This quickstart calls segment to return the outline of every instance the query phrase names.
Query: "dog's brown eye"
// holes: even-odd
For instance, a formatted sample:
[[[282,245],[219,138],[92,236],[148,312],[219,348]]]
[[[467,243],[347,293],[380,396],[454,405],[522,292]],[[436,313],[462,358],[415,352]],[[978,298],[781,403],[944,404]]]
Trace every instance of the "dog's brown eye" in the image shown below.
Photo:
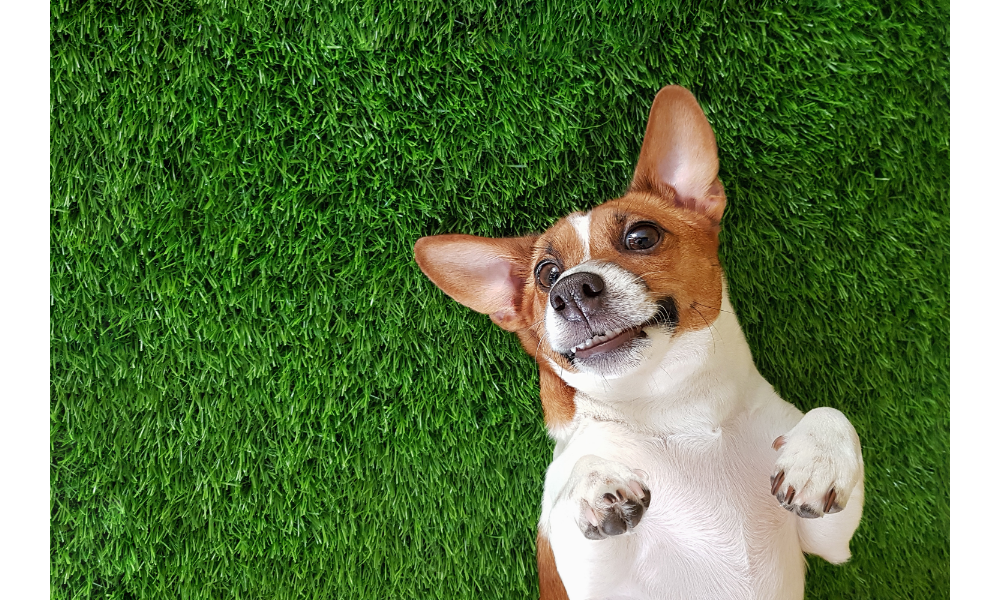
[[[646,250],[651,248],[659,242],[661,236],[659,230],[651,224],[639,224],[631,229],[626,235],[625,242],[626,247],[631,250]]]
[[[540,288],[546,291],[548,291],[558,278],[561,272],[557,264],[550,261],[545,261],[536,266],[536,279]]]

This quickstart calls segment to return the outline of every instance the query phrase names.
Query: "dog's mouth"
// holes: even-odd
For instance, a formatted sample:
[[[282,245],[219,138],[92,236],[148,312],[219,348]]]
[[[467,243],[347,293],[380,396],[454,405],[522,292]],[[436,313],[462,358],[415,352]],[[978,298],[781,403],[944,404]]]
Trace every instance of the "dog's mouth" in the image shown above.
[[[644,338],[648,336],[641,326],[622,330],[617,330],[597,335],[574,347],[567,353],[567,357],[571,359],[577,358],[583,359],[617,349],[635,338]]]
[[[651,319],[637,326],[611,330],[596,334],[573,347],[562,355],[569,361],[580,359],[584,360],[613,352],[625,346],[634,340],[647,338],[646,328],[657,326],[663,326],[674,327],[677,322],[677,312],[675,302],[669,298],[658,303],[659,309]]]

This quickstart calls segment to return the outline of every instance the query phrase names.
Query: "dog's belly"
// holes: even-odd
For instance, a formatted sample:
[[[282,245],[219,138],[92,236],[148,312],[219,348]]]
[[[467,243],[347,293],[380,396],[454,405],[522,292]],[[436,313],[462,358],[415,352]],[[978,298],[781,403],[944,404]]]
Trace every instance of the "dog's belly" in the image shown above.
[[[793,515],[783,510],[769,493],[769,478],[775,455],[768,442],[771,431],[757,431],[752,427],[721,428],[698,435],[658,438],[638,435],[616,424],[595,422],[582,425],[551,466],[571,467],[580,456],[590,454],[647,472],[652,503],[633,532],[594,541],[584,537],[573,514],[573,503],[563,501],[549,519],[550,540],[559,573],[571,598],[738,599],[803,598],[805,564]]]

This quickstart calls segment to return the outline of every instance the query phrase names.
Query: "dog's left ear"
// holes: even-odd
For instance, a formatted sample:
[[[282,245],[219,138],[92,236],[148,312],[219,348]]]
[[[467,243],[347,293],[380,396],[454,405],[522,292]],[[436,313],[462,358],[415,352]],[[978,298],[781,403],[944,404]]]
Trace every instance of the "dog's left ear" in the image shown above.
[[[723,186],[718,177],[719,166],[715,136],[708,121],[692,93],[681,86],[666,86],[659,91],[652,105],[642,146],[630,190],[655,193],[664,197],[673,196],[674,204],[704,215],[716,228],[720,223],[726,202]]]
[[[528,324],[521,311],[521,303],[527,279],[531,274],[529,263],[537,236],[498,239],[456,234],[448,234],[419,238],[414,247],[415,259],[424,274],[451,298],[478,312],[488,314],[494,323],[510,332],[524,329]]]

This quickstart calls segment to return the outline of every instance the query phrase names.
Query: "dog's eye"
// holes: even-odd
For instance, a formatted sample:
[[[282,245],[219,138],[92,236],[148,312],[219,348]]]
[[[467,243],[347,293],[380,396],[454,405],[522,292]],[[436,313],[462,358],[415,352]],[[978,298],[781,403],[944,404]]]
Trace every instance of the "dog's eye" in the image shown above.
[[[557,264],[550,261],[544,261],[537,266],[535,273],[538,284],[541,289],[548,291],[560,276],[561,272]]]
[[[629,230],[625,237],[625,244],[628,249],[633,250],[646,250],[655,246],[659,241],[661,236],[659,230],[654,226],[647,223],[643,223],[636,226]]]

